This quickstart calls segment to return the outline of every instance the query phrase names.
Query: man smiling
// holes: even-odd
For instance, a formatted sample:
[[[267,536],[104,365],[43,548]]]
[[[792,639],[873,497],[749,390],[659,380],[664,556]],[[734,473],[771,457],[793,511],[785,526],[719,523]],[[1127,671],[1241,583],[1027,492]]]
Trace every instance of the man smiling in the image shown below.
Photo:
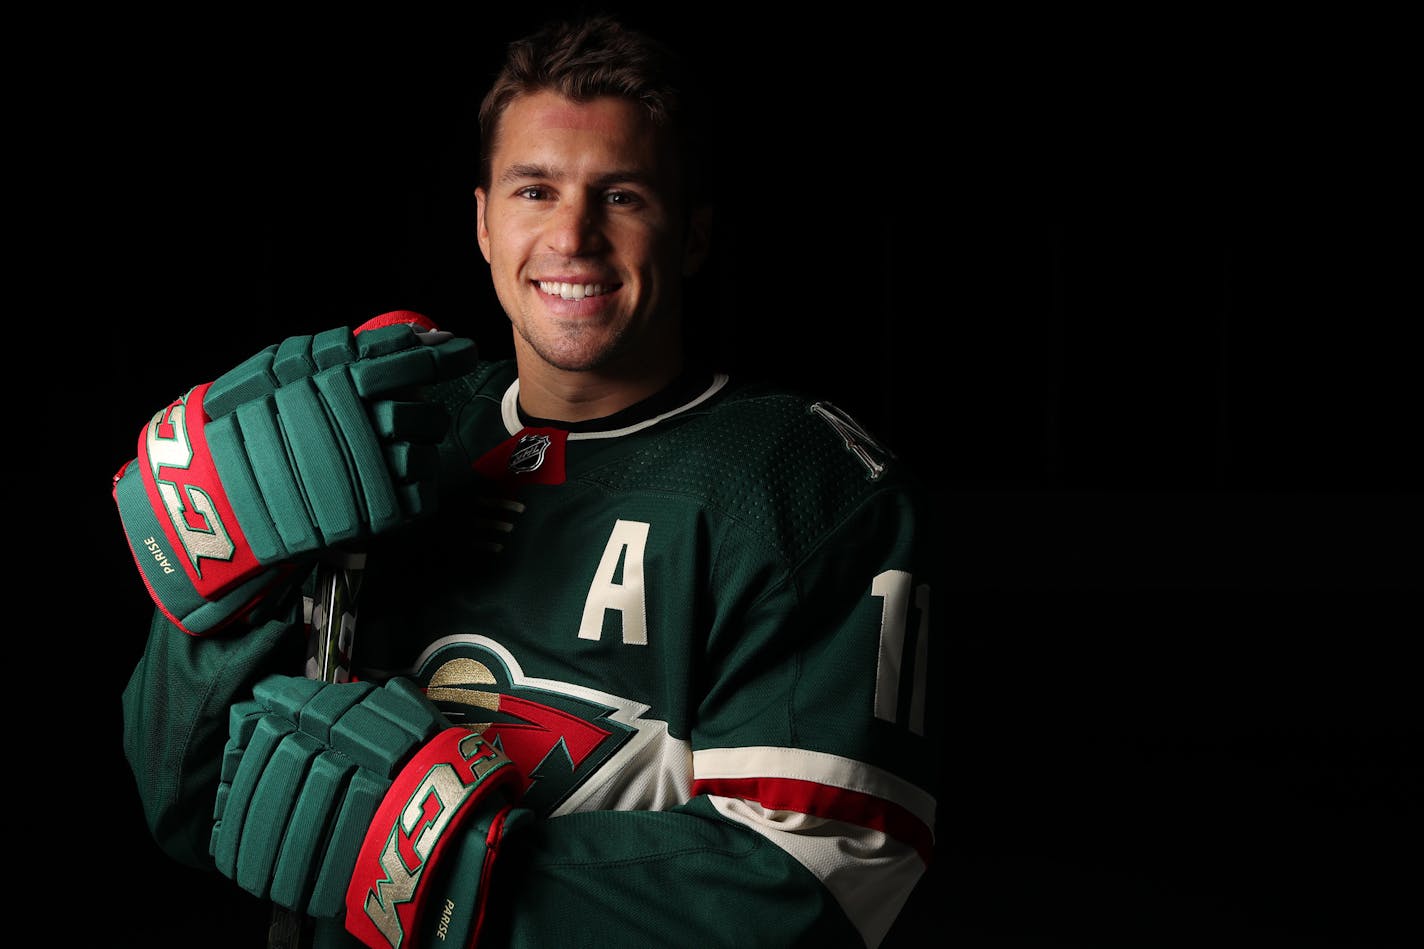
[[[472,346],[408,312],[280,342],[153,416],[136,460],[117,475],[115,496],[140,569],[153,581],[144,537],[164,537],[175,551],[196,522],[180,499],[209,498],[203,528],[233,538],[229,560],[183,555],[183,570],[149,584],[157,605],[146,649],[125,692],[125,744],[154,837],[177,860],[215,869],[255,896],[309,915],[315,945],[880,946],[933,855],[940,735],[932,551],[922,488],[889,450],[834,404],[775,386],[729,378],[686,354],[684,282],[708,257],[711,227],[689,90],[666,47],[603,17],[551,26],[515,43],[481,108],[482,166],[477,196],[477,239],[513,333],[513,360],[477,360]],[[315,558],[355,545],[368,555],[350,682],[320,682],[298,676]]]

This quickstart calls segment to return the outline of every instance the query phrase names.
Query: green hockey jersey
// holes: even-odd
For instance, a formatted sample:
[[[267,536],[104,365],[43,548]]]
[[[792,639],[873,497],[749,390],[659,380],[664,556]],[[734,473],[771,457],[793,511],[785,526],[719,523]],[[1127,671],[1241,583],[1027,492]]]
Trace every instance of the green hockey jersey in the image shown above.
[[[521,417],[513,362],[494,362],[435,391],[452,417],[438,513],[370,545],[350,661],[353,677],[376,681],[403,675],[416,681],[452,722],[481,731],[515,760],[525,781],[522,804],[540,816],[531,829],[508,841],[495,867],[480,945],[718,946],[879,945],[932,856],[939,775],[938,643],[931,600],[934,551],[925,494],[889,451],[837,407],[773,387],[703,375],[596,424],[566,425]],[[204,866],[229,707],[269,671],[297,675],[302,649],[302,607],[295,595],[266,622],[211,638],[189,636],[155,613],[148,645],[125,694],[126,747],[155,837],[177,859]],[[321,945],[350,945],[337,926],[325,926]]]

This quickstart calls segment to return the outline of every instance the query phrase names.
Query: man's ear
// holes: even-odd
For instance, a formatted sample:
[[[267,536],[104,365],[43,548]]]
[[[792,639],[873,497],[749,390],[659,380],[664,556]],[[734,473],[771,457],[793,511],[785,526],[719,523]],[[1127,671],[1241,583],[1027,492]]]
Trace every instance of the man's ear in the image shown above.
[[[693,209],[689,218],[684,248],[683,267],[683,276],[690,276],[698,272],[705,262],[711,250],[713,211],[712,206],[701,206]]]
[[[485,221],[485,216],[487,200],[487,195],[483,188],[477,187],[475,193],[477,204],[476,212],[477,222],[477,240],[483,256],[488,264],[490,261],[490,246],[489,233]]]

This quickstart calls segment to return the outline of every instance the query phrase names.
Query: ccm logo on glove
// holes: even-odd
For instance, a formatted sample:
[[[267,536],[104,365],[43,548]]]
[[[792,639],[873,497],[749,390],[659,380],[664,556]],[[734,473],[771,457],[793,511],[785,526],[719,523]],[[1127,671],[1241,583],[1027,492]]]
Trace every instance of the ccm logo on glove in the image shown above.
[[[422,888],[428,870],[441,859],[448,844],[459,837],[455,831],[464,818],[483,809],[473,805],[495,789],[508,787],[513,794],[523,783],[511,759],[479,735],[455,726],[436,736],[407,764],[383,799],[363,843],[347,893],[347,929],[370,945],[402,946],[408,934],[419,932]]]
[[[241,540],[233,513],[203,439],[202,397],[209,386],[203,385],[191,390],[175,403],[155,414],[144,430],[140,458],[145,466],[145,481],[159,502],[154,506],[165,511],[179,547],[186,552],[193,569],[192,578],[200,593],[207,597],[219,592],[237,576],[251,571],[259,565],[251,556],[233,561],[239,548],[232,538],[235,531]],[[202,559],[232,566],[230,571],[209,570],[205,577]],[[193,440],[195,436],[201,444],[195,454]],[[163,563],[165,573],[172,572],[168,563]],[[231,533],[225,523],[234,525]]]

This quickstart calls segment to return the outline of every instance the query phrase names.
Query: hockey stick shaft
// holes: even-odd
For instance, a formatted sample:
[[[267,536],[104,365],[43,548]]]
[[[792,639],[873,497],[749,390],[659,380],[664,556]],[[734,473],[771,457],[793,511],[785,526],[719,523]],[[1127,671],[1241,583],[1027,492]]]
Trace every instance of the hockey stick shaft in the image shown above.
[[[307,678],[330,682],[350,682],[352,648],[356,615],[356,603],[365,562],[364,554],[333,551],[317,565],[309,628],[305,674]],[[268,935],[268,949],[303,949],[309,939],[307,920],[301,913],[274,905]]]
[[[306,671],[307,677],[329,682],[350,682],[351,647],[354,635],[357,598],[365,565],[365,555],[358,553],[335,552],[319,565],[317,570]]]

